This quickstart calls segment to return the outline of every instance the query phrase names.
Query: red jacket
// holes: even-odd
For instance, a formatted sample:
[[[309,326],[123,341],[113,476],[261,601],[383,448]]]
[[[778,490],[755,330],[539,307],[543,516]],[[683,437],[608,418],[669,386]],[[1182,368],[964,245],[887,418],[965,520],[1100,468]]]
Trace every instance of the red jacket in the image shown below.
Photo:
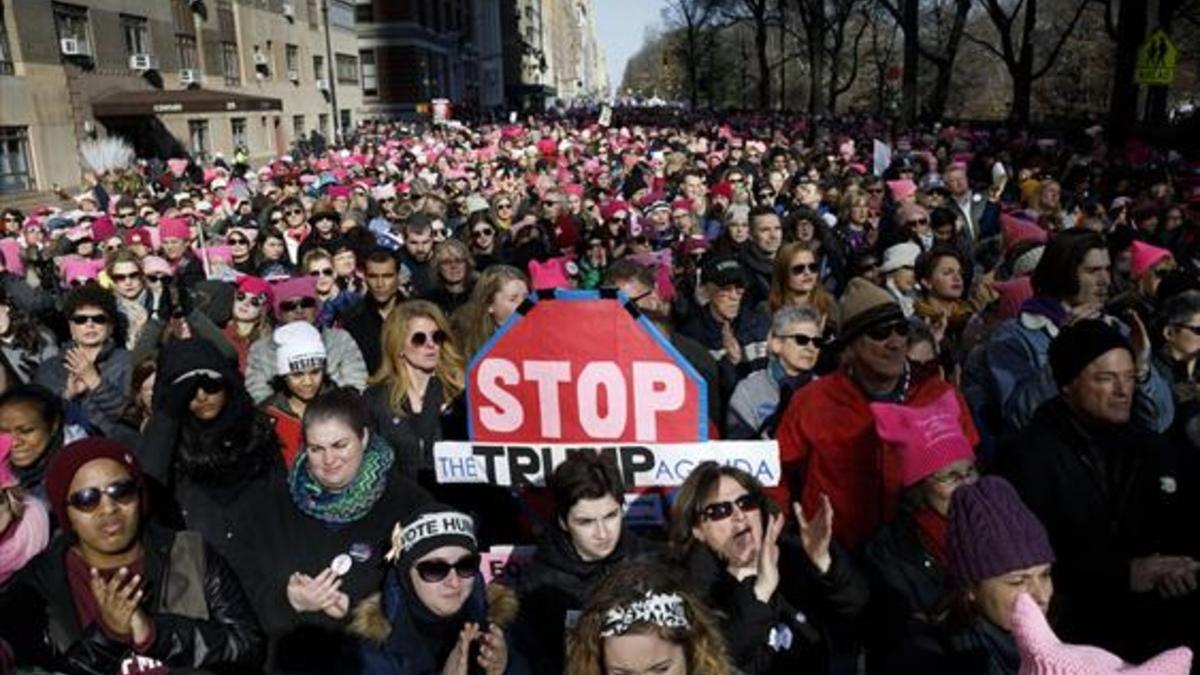
[[[896,453],[887,451],[876,433],[869,400],[859,386],[842,370],[831,376],[819,379],[800,389],[792,398],[781,422],[777,437],[779,443],[782,478],[778,487],[769,489],[767,493],[781,505],[788,505],[797,494],[807,515],[816,511],[821,493],[828,495],[834,510],[834,538],[849,550],[857,550],[883,522],[890,521],[895,514],[902,488]],[[939,377],[926,377],[910,384],[904,400],[911,405],[923,405],[933,401],[952,385]],[[965,401],[959,393],[962,426],[969,442],[974,446],[979,440]]]

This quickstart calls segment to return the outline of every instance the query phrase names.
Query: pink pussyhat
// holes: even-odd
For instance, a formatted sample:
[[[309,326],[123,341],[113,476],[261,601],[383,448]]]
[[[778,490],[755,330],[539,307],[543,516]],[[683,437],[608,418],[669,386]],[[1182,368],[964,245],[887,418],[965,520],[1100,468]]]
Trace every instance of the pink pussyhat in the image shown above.
[[[1132,245],[1131,258],[1131,274],[1134,279],[1139,279],[1147,272],[1164,260],[1172,258],[1171,251],[1140,241],[1134,241]]]
[[[534,290],[546,290],[558,288],[570,288],[574,286],[568,276],[564,258],[555,258],[542,262],[531,260],[528,264],[528,269]]]
[[[1097,647],[1067,644],[1060,641],[1050,627],[1042,611],[1028,594],[1021,593],[1015,603],[1012,616],[1012,630],[1022,660],[1017,675],[1187,675],[1190,670],[1193,656],[1190,648],[1180,647],[1167,651],[1138,666],[1128,664],[1115,655]]]
[[[13,440],[11,434],[5,433],[0,433],[0,489],[15,487],[21,484],[13,472],[9,460],[13,444]]]
[[[886,184],[896,202],[902,202],[915,196],[917,189],[916,184],[910,179],[886,180]]]
[[[950,464],[959,460],[974,459],[974,452],[963,431],[960,420],[961,411],[954,389],[948,390],[930,404],[920,407],[893,404],[875,403],[870,404],[879,437],[894,446],[899,455],[902,484],[906,488],[916,484]]]

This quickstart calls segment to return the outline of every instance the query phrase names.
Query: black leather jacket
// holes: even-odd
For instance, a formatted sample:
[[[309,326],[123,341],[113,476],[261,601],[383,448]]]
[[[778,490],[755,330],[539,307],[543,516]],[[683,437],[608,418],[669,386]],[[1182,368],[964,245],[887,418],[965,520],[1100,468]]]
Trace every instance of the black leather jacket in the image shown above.
[[[171,668],[200,668],[221,673],[246,673],[259,671],[265,652],[265,637],[236,577],[224,560],[194,533],[169,531],[149,524],[142,533],[147,596],[142,605],[149,608],[154,625],[154,641],[144,655],[162,662]],[[47,550],[33,560],[0,596],[0,638],[13,653],[19,665],[37,665],[57,672],[86,675],[110,675],[121,671],[121,662],[132,653],[130,646],[111,638],[97,625],[81,628],[68,582],[66,557],[74,537],[64,535],[56,539]]]

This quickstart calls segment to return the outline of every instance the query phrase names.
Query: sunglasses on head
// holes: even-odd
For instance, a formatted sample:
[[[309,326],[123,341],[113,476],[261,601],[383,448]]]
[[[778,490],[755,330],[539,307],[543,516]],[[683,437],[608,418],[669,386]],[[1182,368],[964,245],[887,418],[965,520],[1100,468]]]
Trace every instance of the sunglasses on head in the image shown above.
[[[138,499],[138,483],[130,477],[112,483],[102,488],[90,487],[75,492],[68,496],[68,505],[82,512],[94,512],[99,506],[105,494],[116,503],[122,505],[130,505]]]
[[[702,519],[712,522],[722,521],[732,516],[735,508],[744,513],[756,512],[761,506],[761,496],[749,493],[738,497],[732,501],[715,502],[707,505],[700,510],[700,515]]]
[[[796,264],[791,266],[790,271],[793,276],[797,276],[806,273],[815,274],[819,272],[819,265],[816,263],[808,263],[806,264]]]
[[[237,301],[249,302],[256,307],[261,307],[266,301],[266,296],[263,294],[250,294],[243,291],[238,291],[235,296]]]
[[[300,309],[308,309],[315,308],[317,299],[309,297],[304,297],[297,299],[281,302],[280,307],[281,312],[291,312]]]
[[[439,329],[431,333],[417,332],[413,333],[410,339],[410,343],[415,347],[422,347],[431,342],[436,345],[440,346],[446,342],[448,338],[447,333]]]
[[[909,324],[903,320],[900,320],[872,327],[863,332],[871,339],[877,341],[882,341],[887,339],[894,335],[901,337],[908,337],[910,330]]]
[[[169,275],[161,274],[156,275],[148,275],[147,278],[148,281],[164,283],[169,284],[173,281],[173,276]]]
[[[310,270],[309,275],[315,277],[332,277],[336,275],[334,271],[331,266],[330,268],[326,268]]]
[[[109,324],[109,317],[104,314],[76,314],[71,317],[72,324],[73,323],[81,326],[90,323],[101,326]]]
[[[415,566],[418,575],[425,583],[437,583],[442,581],[453,571],[461,579],[473,579],[479,569],[480,561],[480,555],[473,554],[464,557],[453,563],[442,560],[429,560],[418,562]]]
[[[790,339],[795,342],[798,346],[804,347],[810,345],[819,349],[825,346],[827,340],[822,336],[811,336],[804,334],[792,334],[790,335],[780,335],[779,338],[784,339]]]
[[[133,272],[125,274],[114,273],[109,276],[115,283],[119,283],[139,279],[142,277],[142,272]]]

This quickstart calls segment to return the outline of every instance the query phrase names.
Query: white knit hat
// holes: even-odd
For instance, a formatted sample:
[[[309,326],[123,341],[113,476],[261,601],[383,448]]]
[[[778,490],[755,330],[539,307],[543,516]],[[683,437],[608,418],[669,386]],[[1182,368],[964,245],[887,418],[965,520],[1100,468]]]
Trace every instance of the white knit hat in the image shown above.
[[[883,261],[879,268],[880,272],[886,274],[904,267],[914,267],[921,252],[920,246],[912,242],[902,242],[887,248],[884,252]]]
[[[274,330],[273,338],[276,348],[276,373],[281,376],[300,371],[324,366],[327,356],[320,332],[311,324],[303,320],[291,322]]]

